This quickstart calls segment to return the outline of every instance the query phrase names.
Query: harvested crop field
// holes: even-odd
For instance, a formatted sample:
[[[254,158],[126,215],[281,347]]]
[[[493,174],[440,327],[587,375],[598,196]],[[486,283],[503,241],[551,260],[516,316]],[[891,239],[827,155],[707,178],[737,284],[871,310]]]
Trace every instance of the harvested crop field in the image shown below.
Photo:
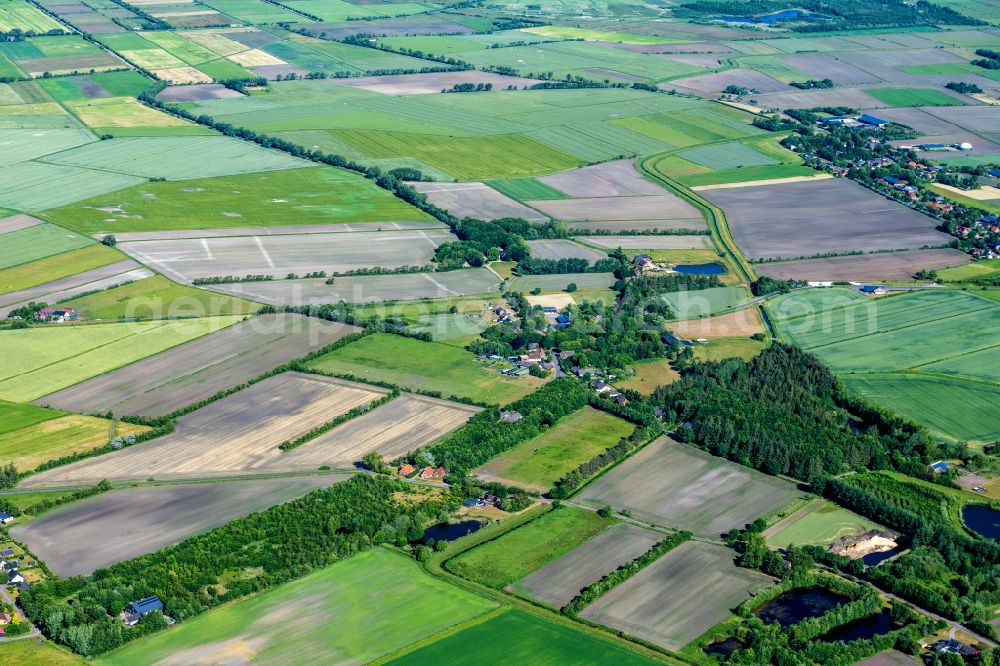
[[[704,220],[695,208],[680,198],[667,194],[660,195],[528,201],[528,204],[553,218],[569,222],[602,221],[633,221],[637,220],[662,221],[664,229],[672,223],[676,223],[693,228],[701,228],[705,226]]]
[[[620,566],[643,554],[662,539],[664,535],[621,522],[594,536],[558,559],[546,565],[522,580],[509,586],[509,590],[535,599],[556,609],[565,606],[585,587],[597,581]]]
[[[461,218],[468,217],[489,220],[506,217],[517,217],[532,221],[545,221],[549,219],[537,211],[518,202],[482,183],[458,183],[414,182],[409,184],[418,191],[427,195],[429,201]]]
[[[442,298],[494,292],[499,288],[500,280],[495,274],[484,268],[432,273],[337,277],[334,285],[326,285],[324,280],[283,280],[212,286],[213,290],[276,306],[333,303],[342,300],[353,303],[361,303],[394,300],[399,301]]]
[[[403,393],[397,398],[318,437],[270,461],[264,468],[287,470],[313,470],[325,465],[332,467],[347,467],[359,461],[367,453],[374,451],[387,459],[392,459],[427,445],[461,426],[481,408],[408,393]]]
[[[329,474],[276,479],[126,488],[107,493],[55,509],[30,522],[13,528],[13,536],[25,544],[59,576],[87,575],[96,569],[161,549],[235,519],[300,497],[314,490],[346,479],[350,476]]]
[[[537,240],[533,241],[526,241],[531,251],[531,257],[539,259],[553,259],[574,258],[585,259],[593,262],[607,257],[607,252],[590,248],[576,243],[570,240]]]
[[[268,227],[234,227],[190,230],[180,229],[126,232],[114,234],[119,242],[134,241],[163,240],[194,238],[218,238],[240,236],[294,235],[386,231],[402,231],[428,229],[447,229],[445,225],[435,220],[367,222],[306,225],[287,225]],[[102,233],[94,233],[94,238],[100,238]]]
[[[192,478],[238,474],[269,464],[283,454],[277,447],[284,441],[293,439],[355,408],[371,402],[388,392],[384,389],[320,376],[287,372],[258,383],[180,418],[174,432],[155,440],[44,472],[25,480],[21,487],[37,487],[67,484],[92,484],[104,479],[128,480]]]
[[[157,632],[100,658],[102,666],[262,663],[275,664],[364,664],[494,609],[496,603],[428,575],[414,560],[389,551],[376,549],[362,552],[302,578],[238,600],[189,619],[168,632]]]
[[[120,243],[118,248],[177,281],[188,282],[198,277],[237,276],[267,274],[280,278],[290,273],[300,274],[318,271],[340,272],[376,266],[395,268],[403,266],[422,266],[430,263],[437,245],[457,239],[450,231],[421,230],[410,232],[394,232],[288,235],[161,240]]]
[[[681,444],[667,438],[661,438],[648,445],[644,449],[586,487],[575,499],[596,508],[610,505],[619,510],[627,508],[638,518],[661,525],[683,529],[714,538],[734,527],[740,527],[785,505],[800,494],[792,484],[714,456],[688,445]]]
[[[735,239],[750,259],[785,257],[791,258],[818,254],[889,249],[916,249],[926,245],[936,246],[948,243],[952,237],[936,230],[934,220],[866,189],[846,179],[825,180],[703,191],[701,195],[725,210]]]
[[[909,280],[920,270],[932,270],[971,263],[971,255],[956,249],[931,249],[836,257],[786,262],[757,264],[754,268],[758,274],[781,280],[792,279],[815,281],[863,280],[875,281],[882,280]]]
[[[355,87],[390,95],[406,95],[439,93],[444,89],[451,89],[455,84],[470,83],[491,83],[494,89],[503,89],[510,85],[521,88],[539,83],[541,80],[477,71],[457,71],[361,77],[357,77],[335,80],[336,85]]]
[[[81,413],[112,413],[118,416],[130,415],[161,416],[253,378],[289,361],[321,348],[349,334],[359,332],[358,327],[315,319],[296,314],[269,314],[256,317],[42,398],[39,403]]]
[[[225,87],[220,84],[206,84],[197,86],[169,86],[155,96],[160,100],[167,100],[180,102],[189,101],[202,101],[212,99],[228,99],[239,98],[244,96],[237,91]]]
[[[572,197],[621,197],[647,195],[651,196],[664,195],[664,190],[656,184],[641,177],[634,167],[632,159],[612,161],[597,165],[578,168],[536,179]]]
[[[0,398],[22,401],[29,401],[110,371],[236,323],[240,317],[223,316],[186,320],[104,324],[64,325],[57,327],[35,327],[28,329],[0,331],[0,348],[5,349],[5,362],[0,371]]]
[[[654,250],[659,249],[706,249],[712,247],[709,235],[625,235],[619,236],[607,235],[605,236],[581,236],[574,239],[590,244],[609,249],[621,248],[626,250],[633,249],[639,250],[644,249]]]
[[[678,650],[730,616],[732,609],[754,594],[771,585],[773,581],[765,575],[736,567],[733,552],[725,547],[690,541],[674,549],[588,606],[581,614],[583,618],[623,631],[671,650]]]
[[[732,337],[748,337],[755,334],[765,332],[757,308],[749,307],[740,310],[717,316],[670,323],[670,331],[679,338],[688,339]]]

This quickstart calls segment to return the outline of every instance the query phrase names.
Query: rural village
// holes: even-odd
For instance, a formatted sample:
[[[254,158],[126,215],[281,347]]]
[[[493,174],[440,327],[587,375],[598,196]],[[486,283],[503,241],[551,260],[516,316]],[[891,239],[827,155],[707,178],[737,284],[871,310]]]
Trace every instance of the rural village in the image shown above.
[[[904,666],[1000,666],[1000,0],[538,0],[0,0],[0,577],[0,666],[382,664]]]

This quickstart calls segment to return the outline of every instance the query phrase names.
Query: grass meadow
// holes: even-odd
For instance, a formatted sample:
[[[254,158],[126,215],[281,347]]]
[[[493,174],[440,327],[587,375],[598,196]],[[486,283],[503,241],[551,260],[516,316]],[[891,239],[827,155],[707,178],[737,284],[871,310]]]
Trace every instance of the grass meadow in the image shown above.
[[[519,485],[525,485],[540,491],[546,490],[581,463],[615,445],[620,438],[629,436],[634,426],[621,419],[586,406],[580,410],[562,419],[553,427],[537,437],[527,441],[491,460],[481,471]]]
[[[548,512],[526,524],[504,534],[498,538],[484,543],[446,562],[447,569],[468,579],[499,589],[522,579],[532,572],[571,550],[584,541],[614,524],[610,519],[603,518],[595,512],[565,507]]]
[[[725,337],[721,338],[714,338],[706,345],[698,345],[692,349],[696,359],[703,362],[708,361],[719,361],[729,358],[740,358],[748,360],[760,353],[767,345],[767,343],[746,337]]]
[[[353,375],[363,380],[375,380],[393,383],[407,388],[429,391],[437,391],[446,396],[453,395],[498,404],[506,404],[522,397],[540,386],[543,381],[532,377],[507,378],[500,375],[499,371],[482,366],[470,352],[437,342],[429,342],[388,334],[374,334],[333,351],[310,362],[309,366],[322,372]]]
[[[57,647],[50,642],[37,638],[30,638],[21,640],[9,641],[0,644],[0,662],[25,666],[82,666],[88,662],[62,648]]]
[[[162,276],[157,275],[127,284],[66,301],[65,306],[75,308],[82,318],[88,320],[151,319],[250,314],[257,311],[262,305],[238,298],[174,283]]]
[[[566,624],[559,623],[519,610],[513,609],[489,618],[390,661],[393,666],[421,666],[427,664],[447,664],[455,666],[508,663],[535,666],[550,664],[581,666],[612,664],[624,666],[642,666],[661,662]]]
[[[267,663],[364,663],[491,610],[493,602],[426,575],[413,560],[388,551],[366,551],[300,579],[213,610],[189,620],[171,630],[145,637],[101,658],[96,663],[109,666],[159,663],[166,658],[188,663],[202,662],[219,663],[235,659]]]
[[[227,316],[177,321],[163,321],[105,324],[65,325],[58,327],[40,327],[22,330],[0,331],[0,346],[6,350],[8,357],[0,372],[0,399],[30,401],[222,328],[237,322],[241,317]]]
[[[76,234],[51,224],[40,224],[0,235],[0,242],[5,250],[0,259],[0,270],[49,256],[93,245],[96,241],[88,237]]]
[[[962,106],[964,102],[937,90],[921,88],[870,88],[864,92],[881,102],[891,107],[945,106]]]
[[[644,361],[634,365],[635,374],[623,381],[616,382],[616,387],[634,390],[644,394],[651,394],[656,387],[667,385],[679,378],[681,374],[671,367],[669,359],[658,359],[649,361]]]
[[[853,535],[879,527],[876,523],[822,499],[815,499],[800,509],[767,530],[765,535],[771,544],[778,547],[810,545],[829,546],[843,536]]]
[[[49,460],[104,446],[112,437],[145,432],[149,427],[123,423],[114,423],[102,418],[72,414],[68,414],[36,424],[0,434],[0,460],[14,463],[20,471],[28,471]]]
[[[388,193],[361,176],[345,170],[328,167],[309,167],[190,180],[144,183],[124,190],[75,203],[49,212],[46,217],[83,233],[224,228],[230,227],[273,226],[430,219],[428,215]],[[113,205],[115,213],[100,209]]]

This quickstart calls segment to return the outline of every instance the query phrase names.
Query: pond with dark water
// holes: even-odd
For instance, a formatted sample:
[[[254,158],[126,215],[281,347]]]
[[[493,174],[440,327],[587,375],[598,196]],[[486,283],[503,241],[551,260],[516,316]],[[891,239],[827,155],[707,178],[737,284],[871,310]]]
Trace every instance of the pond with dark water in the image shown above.
[[[962,516],[965,523],[971,530],[984,537],[996,541],[1000,541],[1000,511],[985,505],[973,504],[967,504],[962,509]]]
[[[813,20],[828,19],[829,17],[823,15],[810,13],[795,9],[789,9],[780,11],[765,15],[756,17],[719,16],[715,19],[733,23],[740,23],[753,24],[757,23],[772,24],[780,21],[795,20]]]
[[[454,522],[440,523],[432,526],[426,529],[423,538],[426,543],[431,540],[438,541],[452,541],[477,531],[483,527],[483,523],[476,520],[467,520],[459,522]]]
[[[729,657],[732,653],[746,648],[746,645],[738,639],[730,637],[724,640],[711,643],[704,648],[705,654]]]
[[[849,642],[862,639],[868,639],[885,634],[896,628],[890,619],[888,611],[884,610],[877,614],[857,619],[839,626],[818,637],[821,640],[829,642]]]
[[[674,272],[693,275],[720,275],[725,273],[725,268],[720,264],[713,262],[712,263],[684,265],[678,265],[673,268]]]
[[[784,593],[775,599],[755,609],[754,614],[765,623],[778,622],[781,626],[786,627],[808,618],[819,616],[831,609],[848,602],[848,598],[825,589],[816,587],[791,590]]]

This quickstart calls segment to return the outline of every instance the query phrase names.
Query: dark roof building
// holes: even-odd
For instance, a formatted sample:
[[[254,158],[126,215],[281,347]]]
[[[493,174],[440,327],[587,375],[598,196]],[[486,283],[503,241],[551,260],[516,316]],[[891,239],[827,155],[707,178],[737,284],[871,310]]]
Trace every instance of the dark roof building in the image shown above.
[[[861,123],[873,126],[879,127],[883,127],[888,124],[888,121],[877,117],[866,114],[862,114],[858,119]]]
[[[141,616],[153,611],[163,611],[163,602],[155,595],[132,602],[125,607],[125,610]]]

